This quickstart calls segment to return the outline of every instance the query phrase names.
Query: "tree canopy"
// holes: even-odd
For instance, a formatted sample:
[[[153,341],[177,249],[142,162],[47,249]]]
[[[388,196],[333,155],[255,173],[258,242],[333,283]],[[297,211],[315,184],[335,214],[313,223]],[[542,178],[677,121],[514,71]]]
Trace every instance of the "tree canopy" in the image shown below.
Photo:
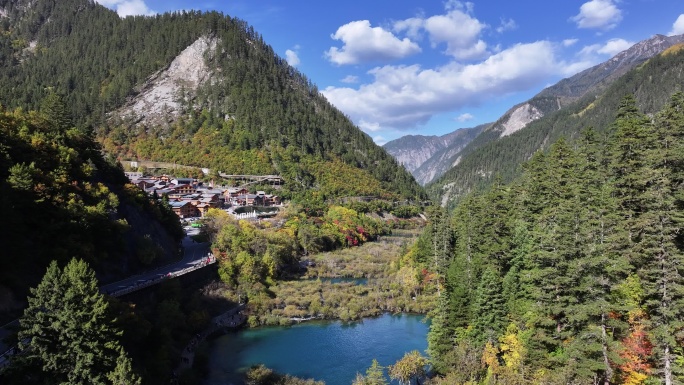
[[[620,383],[641,384],[650,381],[673,385],[682,374],[682,338],[684,330],[684,275],[679,267],[684,263],[682,186],[684,166],[684,96],[680,91],[652,118],[640,112],[632,95],[623,97],[614,121],[605,130],[610,134],[602,138],[589,128],[573,143],[560,139],[546,152],[539,152],[526,163],[522,176],[509,185],[500,184],[463,200],[454,211],[452,221],[454,248],[445,277],[445,287],[429,337],[430,351],[436,369],[456,383],[471,381],[482,383]],[[472,356],[481,357],[481,367],[472,364]]]
[[[119,342],[121,333],[116,327],[106,299],[99,291],[98,282],[93,271],[84,261],[74,259],[61,270],[55,261],[50,264],[45,275],[39,285],[31,290],[31,294],[28,299],[29,304],[20,320],[19,344],[20,350],[10,367],[11,379],[25,384],[116,384],[139,385],[140,381],[131,369],[131,363]]]

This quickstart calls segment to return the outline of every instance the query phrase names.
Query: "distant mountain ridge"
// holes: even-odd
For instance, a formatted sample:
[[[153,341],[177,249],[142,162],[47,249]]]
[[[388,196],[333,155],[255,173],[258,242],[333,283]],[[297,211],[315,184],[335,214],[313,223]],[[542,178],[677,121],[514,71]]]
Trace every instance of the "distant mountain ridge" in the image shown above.
[[[484,126],[480,126],[472,128],[463,128],[447,134],[440,136],[409,135],[389,142],[382,146],[389,153],[412,174],[420,184],[424,184],[433,179],[427,175],[430,171],[417,171],[422,167],[437,154],[441,154],[457,152],[464,147],[478,135],[482,130]]]
[[[387,143],[384,147],[388,152],[407,167],[419,184],[425,185],[441,175],[459,162],[459,153],[489,125],[485,124],[469,128],[462,128],[442,136],[407,136]]]
[[[636,96],[640,108],[646,113],[658,111],[674,92],[684,88],[684,48],[684,35],[666,37],[659,35],[638,43],[607,61],[547,88],[531,99],[514,107],[495,123],[484,131],[461,152],[462,159],[457,165],[427,187],[429,195],[444,205],[451,206],[467,193],[489,184],[496,174],[509,181],[519,173],[521,163],[529,159],[535,151],[546,148],[560,137],[575,138],[582,129],[592,127],[599,131],[605,130],[614,117],[620,99],[630,92]],[[529,122],[512,132],[506,127],[516,113],[528,118]]]
[[[526,126],[531,122],[537,120],[550,113],[561,109],[588,95],[596,95],[600,93],[613,82],[632,69],[659,53],[676,44],[684,42],[684,35],[672,36],[656,35],[651,38],[640,42],[619,53],[607,61],[582,71],[543,90],[528,101],[515,106],[505,113],[503,117],[493,124],[488,130],[499,132],[499,137],[510,135]],[[510,124],[516,120],[519,124]]]
[[[607,61],[587,69],[569,78],[561,80],[556,84],[541,91],[537,97],[560,97],[563,106],[580,98],[589,92],[597,92],[602,90],[631,69],[656,55],[677,44],[684,42],[684,35],[666,36],[658,34],[650,38],[637,43],[631,47],[617,54]]]
[[[419,183],[425,185],[431,183],[444,174],[452,167],[458,166],[465,157],[492,142],[513,134],[547,115],[562,109],[585,97],[598,95],[624,74],[661,52],[684,41],[684,35],[672,36],[656,35],[651,38],[640,42],[619,53],[607,61],[585,70],[546,88],[529,100],[514,106],[495,122],[484,127],[479,134],[467,141],[464,146],[457,151],[451,151],[448,156],[441,152],[444,148],[436,149],[435,140],[419,140],[417,136],[403,137],[388,143],[383,147],[401,163],[405,164]],[[427,154],[431,154],[430,158],[424,159]],[[448,134],[437,138],[447,137],[452,134]]]

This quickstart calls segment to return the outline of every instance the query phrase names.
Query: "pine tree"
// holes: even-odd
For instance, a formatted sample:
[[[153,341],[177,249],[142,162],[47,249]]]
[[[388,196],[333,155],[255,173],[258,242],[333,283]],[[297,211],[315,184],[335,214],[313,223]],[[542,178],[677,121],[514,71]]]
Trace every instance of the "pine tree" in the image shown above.
[[[564,356],[562,341],[572,336],[572,328],[567,317],[569,309],[576,301],[572,289],[576,284],[576,278],[571,273],[572,266],[578,258],[581,241],[578,236],[577,217],[577,209],[581,204],[578,199],[578,163],[576,154],[564,140],[560,140],[551,147],[543,165],[535,161],[530,169],[530,198],[533,208],[530,212],[533,221],[530,235],[534,241],[534,246],[525,260],[524,285],[530,288],[534,305],[528,319],[535,327],[536,332],[531,340],[533,353],[543,352],[554,353],[555,365],[564,365]]]
[[[684,264],[684,251],[682,247],[682,230],[684,226],[684,214],[681,209],[682,203],[680,199],[681,179],[684,161],[684,154],[680,152],[684,143],[684,97],[679,93],[674,95],[670,104],[657,116],[654,142],[647,152],[645,171],[639,175],[647,178],[643,183],[644,188],[641,192],[639,212],[632,222],[636,242],[633,249],[640,257],[636,263],[639,268],[638,272],[643,281],[646,311],[649,315],[656,348],[654,352],[659,361],[662,374],[661,380],[667,385],[673,384],[676,377],[682,374],[673,350],[678,346],[677,333],[684,328],[684,277],[681,272],[681,268]]]
[[[488,267],[483,273],[477,290],[473,313],[474,318],[472,331],[474,340],[481,345],[487,342],[494,343],[498,340],[499,335],[503,332],[504,326],[507,324],[505,303],[501,291],[501,280],[498,273],[492,267]]]
[[[366,375],[364,379],[363,385],[387,385],[387,381],[384,372],[384,368],[380,365],[376,359],[373,359],[372,364],[366,371]]]
[[[108,384],[108,375],[114,372],[113,378],[121,379],[126,378],[124,372],[129,372],[128,376],[134,385],[134,377],[130,376],[130,365],[118,342],[121,333],[113,326],[113,320],[108,313],[108,303],[99,291],[94,273],[84,261],[72,260],[62,271],[55,262],[51,263],[41,283],[32,290],[28,300],[29,304],[20,320],[19,339],[23,362],[31,367],[35,364],[41,377],[38,383],[101,384]],[[35,377],[36,373],[27,372],[29,377]]]
[[[45,97],[42,103],[41,111],[45,116],[48,122],[52,125],[55,132],[62,133],[73,126],[71,114],[68,110],[66,105],[62,98],[53,91],[50,91],[47,97]]]
[[[443,291],[439,294],[437,307],[431,320],[429,333],[427,338],[428,340],[428,353],[432,361],[434,370],[439,373],[446,373],[449,368],[443,359],[448,352],[454,347],[454,330],[450,326],[449,295],[449,291]]]

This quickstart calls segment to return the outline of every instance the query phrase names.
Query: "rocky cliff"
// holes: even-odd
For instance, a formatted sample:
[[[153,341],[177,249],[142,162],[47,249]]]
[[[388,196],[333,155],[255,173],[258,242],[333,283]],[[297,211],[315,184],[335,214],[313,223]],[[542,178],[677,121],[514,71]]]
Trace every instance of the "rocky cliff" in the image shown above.
[[[198,39],[179,54],[166,68],[151,75],[141,86],[137,87],[135,95],[127,100],[125,105],[111,114],[111,116],[138,123],[148,126],[159,126],[176,120],[182,112],[184,107],[195,98],[198,89],[212,77],[212,72],[207,64],[207,59],[215,55],[217,44],[217,39],[204,36]]]
[[[463,128],[441,136],[432,136],[410,135],[391,141],[384,145],[385,150],[389,153],[412,174],[422,186],[440,176],[452,166],[454,156],[464,148],[480,133],[484,126],[479,126],[472,128]]]

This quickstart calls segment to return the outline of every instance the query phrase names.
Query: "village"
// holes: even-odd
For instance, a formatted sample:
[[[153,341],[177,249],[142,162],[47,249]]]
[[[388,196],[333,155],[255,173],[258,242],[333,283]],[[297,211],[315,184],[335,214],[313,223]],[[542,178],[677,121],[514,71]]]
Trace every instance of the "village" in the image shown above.
[[[168,197],[168,202],[174,213],[182,220],[204,217],[210,208],[221,209],[239,218],[257,217],[256,211],[251,211],[251,214],[241,213],[236,209],[242,207],[278,207],[282,205],[281,199],[278,195],[268,194],[264,191],[250,191],[246,186],[230,187],[218,186],[212,182],[208,184],[193,178],[177,178],[165,174],[158,176],[147,176],[140,172],[124,172],[130,182],[144,191],[151,196]]]

